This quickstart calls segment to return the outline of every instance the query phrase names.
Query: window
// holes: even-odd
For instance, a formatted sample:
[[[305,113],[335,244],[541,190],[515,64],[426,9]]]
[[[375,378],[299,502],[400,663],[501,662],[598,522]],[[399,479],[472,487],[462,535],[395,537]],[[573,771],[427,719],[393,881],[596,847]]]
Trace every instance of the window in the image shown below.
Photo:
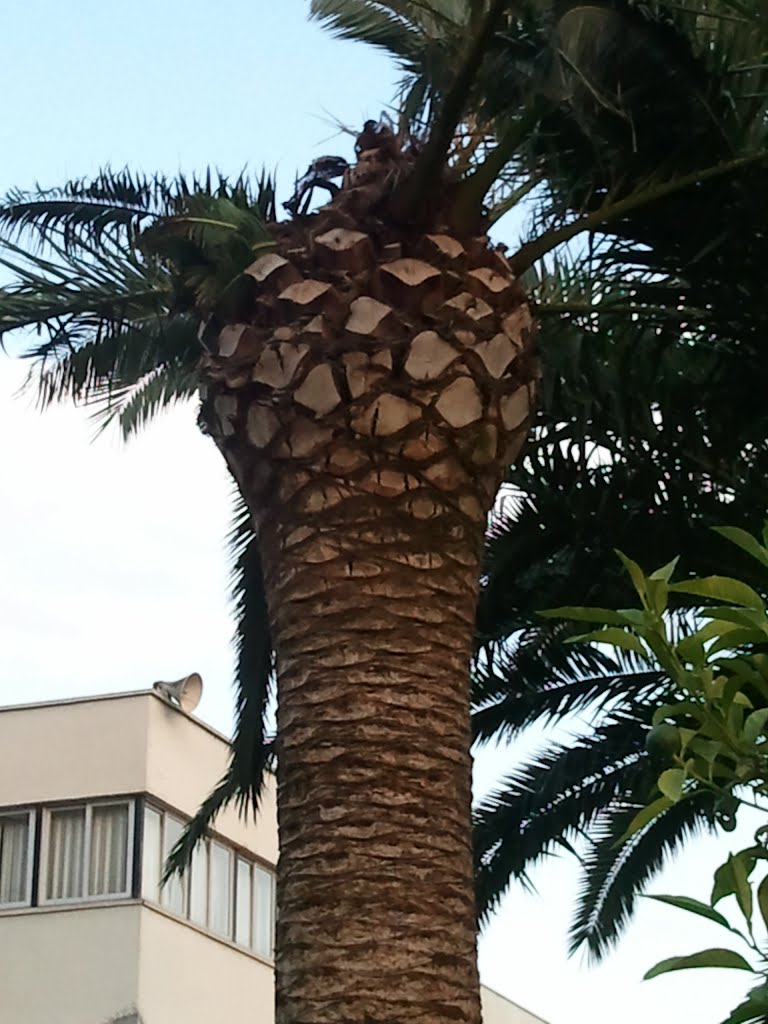
[[[0,815],[0,905],[2,909],[29,905],[31,898],[31,855],[33,827],[32,812],[17,812]]]
[[[187,878],[174,874],[161,889],[160,898],[161,905],[181,916],[185,916],[187,911]],[[181,837],[183,832],[184,824],[181,820],[166,814],[163,823],[162,864],[164,865],[173,848]]]
[[[152,808],[146,806],[144,814],[142,870],[142,896],[155,902],[159,902],[160,896],[161,864],[161,840],[162,818],[161,814]]]
[[[46,898],[51,899],[75,899],[83,897],[83,866],[85,842],[85,808],[54,811],[50,813],[48,833],[48,864]]]
[[[236,854],[230,846],[217,839],[205,839],[197,845],[188,871],[181,880],[176,875],[164,887],[160,887],[164,861],[183,830],[184,823],[172,814],[147,806],[145,810],[142,859],[142,896],[187,919],[202,928],[252,950],[265,958],[271,958],[273,954],[274,906],[274,877],[272,871]]]
[[[190,920],[202,927],[207,926],[208,904],[208,846],[207,842],[200,842],[195,849],[190,867]]]
[[[254,883],[253,887],[254,901],[253,917],[254,929],[252,948],[263,957],[271,958],[273,954],[274,926],[274,907],[275,903],[274,886],[274,874],[258,865],[253,865]]]
[[[128,856],[129,850],[128,841],[130,821],[130,807],[126,804],[104,806],[94,806],[91,811],[89,870],[88,894],[94,896],[116,893],[124,893],[128,891]]]
[[[132,841],[133,809],[128,802],[83,805],[47,811],[44,839],[45,877],[44,898],[49,901],[67,901],[93,898],[130,895],[130,879],[129,856]]]
[[[247,947],[251,945],[251,916],[252,912],[251,879],[252,867],[249,862],[237,857],[236,892],[235,923],[235,941],[239,944]]]
[[[232,902],[232,853],[220,843],[211,841],[209,846],[210,852],[210,879],[209,888],[210,896],[209,919],[208,923],[211,930],[220,935],[230,938],[231,932]]]

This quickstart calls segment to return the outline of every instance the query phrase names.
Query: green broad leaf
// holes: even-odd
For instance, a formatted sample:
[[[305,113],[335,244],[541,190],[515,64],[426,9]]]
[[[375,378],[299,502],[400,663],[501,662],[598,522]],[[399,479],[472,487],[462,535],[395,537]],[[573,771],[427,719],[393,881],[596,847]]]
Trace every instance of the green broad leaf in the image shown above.
[[[704,627],[684,639],[678,646],[678,650],[687,640],[695,638],[702,643],[706,643],[713,639],[719,638],[740,627],[751,628],[755,623],[749,623],[747,618],[743,613],[739,613],[743,620],[738,623],[717,618],[711,618]],[[702,612],[703,617],[708,617],[712,609],[707,609]]]
[[[735,951],[723,948],[712,948],[690,955],[670,958],[662,961],[649,970],[644,976],[644,980],[648,980],[670,972],[694,968],[724,968],[745,970],[754,973],[753,968],[743,956]]]
[[[757,901],[760,914],[767,929],[768,927],[768,875],[761,882],[757,890]]]
[[[621,561],[631,578],[634,586],[638,594],[645,603],[646,595],[646,577],[639,565],[619,550],[615,548],[615,553]]]
[[[553,618],[594,623],[601,625],[616,625],[625,626],[630,624],[623,614],[614,610],[599,608],[571,606],[565,606],[538,612],[540,616],[546,618]]]
[[[633,634],[617,627],[606,627],[606,628],[578,636],[569,638],[568,642],[572,643],[579,642],[592,642],[601,643],[633,652],[648,660],[648,652],[640,639]]]
[[[764,611],[765,607],[761,597],[754,589],[742,582],[728,577],[718,576],[710,576],[695,580],[685,581],[670,585],[671,591],[705,597],[724,602],[757,610]]]
[[[683,786],[686,778],[686,774],[684,770],[680,768],[671,768],[664,771],[660,776],[657,782],[658,790],[673,803],[677,803],[682,798]]]
[[[672,576],[679,561],[679,555],[665,565],[654,572],[649,578],[651,580],[658,580],[668,584]]]
[[[662,796],[645,807],[640,810],[631,821],[626,831],[615,844],[615,847],[619,847],[628,839],[643,828],[657,817],[667,811],[674,804],[667,796]]]
[[[659,665],[670,675],[672,679],[681,682],[681,672],[680,667],[676,661],[664,634],[654,630],[648,630],[643,633],[643,637]]]
[[[742,856],[731,854],[726,862],[718,868],[715,874],[713,890],[710,902],[713,907],[724,898],[730,895],[735,896],[740,909],[748,925],[751,923],[753,904],[752,890],[749,881],[749,876],[754,867],[755,861],[753,857],[749,858],[749,867]]]
[[[744,693],[742,688],[752,681],[752,674],[749,670],[749,662],[742,659],[731,659],[724,663],[732,674],[726,681],[722,691],[721,703],[723,712],[727,711],[733,703],[738,703],[745,707],[753,707],[752,703]]]
[[[630,609],[620,609],[619,612],[624,618],[627,624],[641,629],[647,628],[649,624],[647,612],[641,609],[635,608]]]
[[[665,581],[649,577],[646,581],[647,600],[650,606],[655,615],[660,616],[666,611],[668,603],[669,587]]]
[[[759,628],[765,624],[766,618],[765,613],[762,609],[758,610],[746,608],[738,608],[725,606],[701,608],[700,614],[703,619],[733,624],[745,628]]]
[[[730,926],[726,918],[719,912],[709,905],[695,899],[688,897],[660,895],[648,895],[646,898],[670,905],[708,919],[730,930]]]
[[[754,628],[737,628],[724,635],[713,643],[708,652],[708,656],[711,657],[722,651],[732,650],[737,647],[754,644],[765,644],[768,640],[768,635],[763,629],[759,629]]]
[[[760,692],[765,692],[768,697],[768,655],[760,653],[760,654],[752,653],[749,659],[750,668],[756,671],[763,683],[765,688]]]
[[[726,721],[726,726],[729,731],[730,735],[734,738],[738,737],[743,731],[745,715],[745,705],[738,699],[741,694],[736,694],[727,714]]]
[[[706,638],[701,636],[702,630],[684,638],[676,647],[675,650],[681,661],[692,665],[698,668],[703,665],[707,658],[705,643]]]
[[[768,549],[759,543],[756,538],[743,529],[732,527],[715,527],[714,531],[727,539],[741,548],[763,564],[764,566],[768,567]]]
[[[759,736],[763,733],[768,722],[768,706],[755,711],[749,714],[745,722],[742,735],[745,742],[752,744],[756,743]]]
[[[723,743],[717,740],[708,740],[698,737],[690,742],[687,746],[692,752],[703,759],[707,765],[712,765],[723,750]]]
[[[690,701],[682,701],[663,705],[656,709],[652,718],[652,725],[655,726],[669,718],[682,715],[689,715],[696,718],[697,720],[702,721],[705,712],[703,707]]]

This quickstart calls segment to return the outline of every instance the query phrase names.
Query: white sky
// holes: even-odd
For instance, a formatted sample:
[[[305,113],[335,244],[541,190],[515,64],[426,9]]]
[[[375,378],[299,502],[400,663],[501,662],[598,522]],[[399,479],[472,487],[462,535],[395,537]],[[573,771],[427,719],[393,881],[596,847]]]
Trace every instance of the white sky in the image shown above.
[[[16,397],[26,368],[0,355],[0,704],[140,688],[198,670],[207,684],[198,714],[224,732],[231,723],[231,622],[227,607],[225,546],[230,488],[227,473],[211,443],[197,433],[191,405],[172,411],[126,448],[111,434],[91,444],[93,429],[84,412],[62,407],[40,415],[27,397]],[[304,21],[304,0],[220,0],[215,6],[202,0],[138,0],[119,6],[88,0],[60,6],[55,0],[31,0],[3,11],[4,37],[13,40],[0,67],[0,88],[6,101],[0,125],[0,188],[51,185],[109,164],[167,171],[199,169],[208,162],[234,173],[247,164],[279,166],[284,198],[294,177],[320,152],[350,152],[347,139],[333,139],[328,112],[351,125],[378,114],[392,96],[393,71],[382,58],[364,49],[330,41]],[[575,863],[553,860],[534,876],[539,896],[513,890],[480,943],[483,981],[553,1024],[646,1024],[651,1020],[694,1019],[700,1024],[717,1024],[739,1000],[749,979],[737,972],[696,972],[641,983],[643,971],[663,957],[723,943],[717,928],[680,912],[646,902],[616,954],[597,970],[565,955],[567,925],[578,879]],[[697,841],[656,884],[653,891],[707,896],[714,868],[730,848],[746,845],[748,828],[727,842]],[[477,791],[484,791],[537,737],[515,749],[482,752],[477,761]]]

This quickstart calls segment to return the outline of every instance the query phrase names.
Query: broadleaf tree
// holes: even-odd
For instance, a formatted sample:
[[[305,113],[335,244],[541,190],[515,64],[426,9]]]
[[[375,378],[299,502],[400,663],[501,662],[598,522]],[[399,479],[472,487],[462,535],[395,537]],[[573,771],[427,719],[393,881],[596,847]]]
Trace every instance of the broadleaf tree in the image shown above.
[[[744,580],[727,574],[676,580],[677,558],[649,575],[635,562],[622,555],[641,606],[620,610],[585,608],[560,609],[571,618],[599,627],[573,640],[622,647],[629,637],[647,666],[661,668],[675,685],[668,702],[656,708],[647,745],[656,753],[655,776],[643,802],[626,807],[625,832],[616,839],[616,845],[629,850],[648,835],[652,825],[676,817],[687,808],[698,815],[702,797],[708,798],[721,828],[733,832],[739,811],[746,805],[765,814],[768,783],[768,607],[764,596]],[[653,895],[652,899],[713,922],[726,931],[729,944],[663,960],[646,972],[647,980],[675,971],[699,968],[735,969],[751,973],[758,981],[723,1024],[760,1024],[768,1011],[768,964],[762,939],[754,930],[768,928],[767,828],[763,823],[750,846],[730,855],[716,871],[708,903],[689,896]],[[755,561],[763,595],[767,593],[768,526],[760,538],[732,525],[716,531]],[[695,620],[676,635],[670,631],[669,599],[680,592],[705,599]],[[734,900],[744,924],[733,925],[718,907],[728,897]],[[737,939],[748,956],[730,947]]]

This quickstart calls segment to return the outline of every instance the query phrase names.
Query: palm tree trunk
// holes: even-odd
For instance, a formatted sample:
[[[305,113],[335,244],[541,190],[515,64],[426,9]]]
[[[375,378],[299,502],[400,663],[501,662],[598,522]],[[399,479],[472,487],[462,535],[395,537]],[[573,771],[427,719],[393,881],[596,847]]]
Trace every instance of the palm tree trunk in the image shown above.
[[[357,232],[339,228],[332,238],[316,230],[302,251],[287,241],[281,254],[262,258],[252,272],[261,285],[275,277],[269,323],[225,326],[208,369],[210,385],[201,413],[240,485],[258,530],[278,672],[278,814],[280,838],[276,959],[277,1024],[480,1024],[471,848],[468,666],[485,521],[505,468],[517,454],[527,431],[536,368],[529,341],[530,315],[522,294],[485,243],[457,269],[458,241],[439,236],[413,243],[447,251],[452,267],[435,269],[418,258],[396,258]],[[314,277],[294,270],[310,250],[326,269]],[[466,291],[464,273],[488,292],[488,301]],[[370,268],[374,248],[391,262]]]
[[[268,589],[279,671],[278,817],[281,854],[278,870],[277,1019],[281,1024],[348,1022],[398,1024],[455,1020],[478,1023],[475,920],[469,827],[470,793],[468,666],[482,525],[461,523],[450,515],[413,519],[391,499],[357,495],[319,527],[302,518],[273,521],[263,535]],[[307,530],[306,538],[286,550],[287,538],[296,530]]]

